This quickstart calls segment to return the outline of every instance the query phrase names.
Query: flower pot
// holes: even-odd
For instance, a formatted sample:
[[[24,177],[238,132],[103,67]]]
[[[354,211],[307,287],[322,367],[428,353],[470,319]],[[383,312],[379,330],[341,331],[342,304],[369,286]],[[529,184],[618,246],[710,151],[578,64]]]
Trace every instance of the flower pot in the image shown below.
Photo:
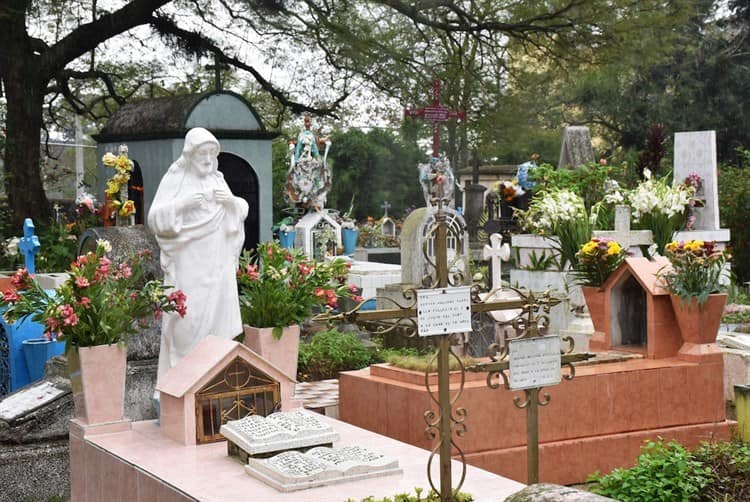
[[[297,363],[299,347],[300,329],[299,325],[288,326],[283,328],[281,339],[276,339],[273,335],[273,328],[258,328],[244,325],[244,344],[265,359],[278,368],[288,376],[296,380],[297,370]]]
[[[605,309],[605,294],[602,288],[590,286],[581,286],[581,290],[583,293],[586,303],[595,331],[606,333],[607,331],[607,325],[606,320],[607,313]]]
[[[125,391],[126,365],[127,348],[122,344],[114,344],[88,347],[71,348],[67,353],[70,376],[76,414],[76,418],[88,424],[98,424],[123,420],[123,411]]]
[[[345,255],[349,255],[353,254],[356,247],[357,240],[358,236],[358,229],[344,228],[343,227],[342,231],[342,238],[343,252]]]
[[[696,298],[691,298],[689,302],[683,302],[677,295],[669,295],[680,330],[683,341],[696,344],[703,344],[715,342],[728,294],[711,294],[703,305],[698,305]]]
[[[294,246],[296,231],[289,231],[285,232],[280,230],[279,235],[279,240],[282,247],[288,249],[292,249]]]
[[[45,364],[52,357],[63,354],[65,349],[65,342],[52,341],[45,338],[32,338],[22,341],[24,357],[29,377],[32,382],[40,379],[44,376]]]

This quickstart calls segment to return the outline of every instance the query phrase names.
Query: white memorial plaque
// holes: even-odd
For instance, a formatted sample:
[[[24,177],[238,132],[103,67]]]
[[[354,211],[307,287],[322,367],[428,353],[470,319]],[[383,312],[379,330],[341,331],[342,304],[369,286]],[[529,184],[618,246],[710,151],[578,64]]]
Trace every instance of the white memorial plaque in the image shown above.
[[[455,287],[417,290],[418,332],[420,336],[428,336],[467,332],[472,331],[471,320],[471,308],[470,287]]]
[[[509,382],[511,390],[520,390],[559,384],[561,380],[561,365],[560,338],[556,335],[509,340],[509,371],[510,375]]]

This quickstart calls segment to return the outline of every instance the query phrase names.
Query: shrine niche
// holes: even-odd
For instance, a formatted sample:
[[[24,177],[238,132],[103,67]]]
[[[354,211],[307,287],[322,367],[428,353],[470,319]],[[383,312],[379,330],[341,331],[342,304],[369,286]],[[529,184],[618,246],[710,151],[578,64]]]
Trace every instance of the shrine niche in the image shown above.
[[[196,407],[196,440],[198,444],[223,440],[222,436],[219,432],[221,426],[229,421],[241,419],[249,415],[260,415],[265,417],[280,408],[280,383],[260,371],[238,356],[210,382],[196,393],[195,401]]]
[[[287,411],[299,407],[300,403],[293,400],[295,380],[242,344],[209,335],[175,366],[169,370],[156,390],[160,392],[160,423],[162,435],[183,444],[197,444],[214,442],[223,439],[219,433],[221,424],[255,414],[265,416],[279,410]]]

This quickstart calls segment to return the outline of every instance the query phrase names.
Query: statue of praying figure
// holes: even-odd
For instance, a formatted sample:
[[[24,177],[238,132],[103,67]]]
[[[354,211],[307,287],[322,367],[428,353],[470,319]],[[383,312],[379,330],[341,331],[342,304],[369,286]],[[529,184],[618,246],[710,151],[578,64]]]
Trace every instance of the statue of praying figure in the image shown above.
[[[164,276],[164,283],[184,292],[187,298],[187,313],[183,319],[175,313],[163,313],[157,382],[202,339],[209,335],[231,339],[242,332],[236,277],[239,256],[244,242],[244,221],[248,213],[247,201],[233,195],[218,168],[219,142],[207,129],[195,128],[187,132],[181,156],[172,164],[160,183],[148,215],[148,226],[155,236],[161,250],[160,261]]]
[[[318,211],[323,210],[331,186],[332,174],[326,162],[328,152],[331,142],[326,137],[320,140],[326,147],[321,157],[318,145],[318,141],[311,129],[311,118],[307,114],[304,119],[304,127],[298,136],[296,143],[290,144],[291,160],[290,167],[288,171],[285,186],[285,198],[289,204],[301,206],[305,210],[312,209]]]

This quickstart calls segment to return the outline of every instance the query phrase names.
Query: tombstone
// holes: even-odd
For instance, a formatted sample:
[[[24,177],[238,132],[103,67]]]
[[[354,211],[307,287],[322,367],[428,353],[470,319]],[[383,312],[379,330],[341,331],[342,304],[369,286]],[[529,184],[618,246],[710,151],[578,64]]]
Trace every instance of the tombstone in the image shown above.
[[[588,127],[584,126],[567,126],[564,131],[558,166],[560,168],[566,167],[569,168],[574,168],[594,161],[594,153]]]
[[[24,222],[23,231],[24,236],[20,240],[18,244],[19,251],[24,255],[25,265],[30,274],[35,274],[35,257],[38,253],[40,249],[40,242],[38,236],[35,235],[35,227],[31,218],[26,218]]]
[[[402,284],[412,284],[421,287],[425,286],[425,276],[433,270],[427,263],[428,258],[434,259],[434,236],[427,235],[435,220],[436,208],[420,208],[411,212],[404,222],[401,234],[401,248]],[[454,209],[444,207],[443,211],[447,214],[448,234],[447,244],[448,252],[448,266],[451,274],[457,274],[461,276],[460,283],[467,284],[471,281],[469,257],[468,236],[464,219]],[[427,240],[427,258],[423,254],[423,244]],[[452,284],[457,286],[462,284]]]
[[[95,139],[99,159],[108,151],[116,151],[120,144],[127,143],[130,158],[137,166],[129,184],[129,195],[137,204],[142,197],[141,215],[145,218],[162,177],[182,149],[186,132],[193,127],[205,127],[220,141],[222,150],[219,156],[219,170],[223,173],[232,192],[248,202],[250,212],[245,224],[245,248],[250,249],[259,242],[272,239],[272,191],[271,140],[279,134],[266,130],[260,118],[250,103],[240,96],[231,92],[222,91],[203,94],[164,97],[128,103],[112,115]],[[112,175],[101,163],[97,170],[98,178],[97,192],[103,201],[104,182]]]
[[[307,256],[313,259],[320,261],[324,260],[326,256],[336,256],[338,248],[342,247],[341,232],[341,227],[334,217],[329,214],[328,210],[309,212],[299,220],[295,226],[295,248],[303,249]]]
[[[631,230],[631,216],[630,207],[626,205],[615,205],[615,212],[614,231],[601,231],[597,230],[592,233],[594,237],[608,238],[616,241],[620,244],[622,248],[628,250],[629,256],[642,256],[640,246],[650,246],[653,242],[652,230]]]
[[[702,181],[702,186],[696,196],[704,201],[704,207],[696,209],[694,230],[699,230],[717,231],[720,227],[718,197],[716,145],[716,131],[710,131],[682,132],[675,133],[674,142],[674,184],[682,183],[689,174],[697,173]]]

